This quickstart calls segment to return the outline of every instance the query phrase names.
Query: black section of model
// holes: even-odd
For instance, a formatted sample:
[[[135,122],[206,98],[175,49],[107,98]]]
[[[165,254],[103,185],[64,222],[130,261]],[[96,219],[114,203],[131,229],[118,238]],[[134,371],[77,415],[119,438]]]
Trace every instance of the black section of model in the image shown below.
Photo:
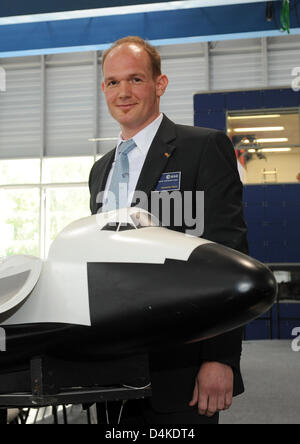
[[[235,251],[216,244],[206,244],[194,250],[188,261],[166,260],[165,264],[113,263],[88,263],[89,292],[92,326],[97,328],[97,344],[101,353],[119,353],[159,347],[167,343],[173,344],[200,340],[220,334],[245,324],[258,317],[272,306],[276,295],[277,287],[274,277],[268,268],[251,258]],[[89,345],[91,349],[97,345],[92,341]]]
[[[167,259],[164,264],[126,263],[87,263],[90,308],[92,327],[87,327],[65,324],[33,324],[4,326],[7,337],[7,352],[0,353],[0,370],[33,356],[46,353],[71,359],[102,359],[129,354],[141,353],[168,345],[173,346],[193,341],[198,341],[221,334],[245,324],[258,317],[272,306],[277,292],[277,284],[271,271],[261,263],[247,256],[216,244],[206,244],[196,248],[187,261],[173,260]]]

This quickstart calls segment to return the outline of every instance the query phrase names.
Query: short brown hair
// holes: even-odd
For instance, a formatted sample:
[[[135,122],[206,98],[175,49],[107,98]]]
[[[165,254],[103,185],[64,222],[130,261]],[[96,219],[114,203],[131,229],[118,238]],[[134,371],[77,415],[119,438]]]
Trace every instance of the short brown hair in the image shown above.
[[[141,38],[137,36],[129,36],[121,39],[117,41],[109,48],[103,53],[102,58],[102,71],[104,64],[105,60],[109,53],[114,49],[124,44],[135,44],[143,48],[147,52],[150,57],[152,69],[153,77],[156,78],[161,74],[161,58],[159,53],[157,49],[149,43]]]

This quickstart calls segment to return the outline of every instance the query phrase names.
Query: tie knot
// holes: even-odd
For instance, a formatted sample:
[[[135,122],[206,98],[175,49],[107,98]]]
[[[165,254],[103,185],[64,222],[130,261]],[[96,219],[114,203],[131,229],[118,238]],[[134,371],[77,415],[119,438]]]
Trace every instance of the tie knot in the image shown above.
[[[119,147],[119,154],[123,154],[127,155],[130,151],[136,147],[136,145],[133,139],[131,139],[121,143]]]

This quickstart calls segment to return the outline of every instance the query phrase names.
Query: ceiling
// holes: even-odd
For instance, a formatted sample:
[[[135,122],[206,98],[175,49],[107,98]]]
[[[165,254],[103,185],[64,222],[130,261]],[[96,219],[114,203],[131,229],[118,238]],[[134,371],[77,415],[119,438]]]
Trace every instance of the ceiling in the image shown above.
[[[157,45],[214,41],[282,35],[277,26],[280,22],[281,0],[273,1],[275,20],[266,21],[266,1],[256,0],[190,0],[174,1],[102,0],[46,0],[42,2],[35,0],[22,1],[16,0],[12,2],[0,2],[0,57],[13,57],[17,56],[99,50],[105,49],[114,41],[127,35],[139,35]],[[292,4],[291,25],[291,34],[300,34],[300,29]]]
[[[198,7],[208,7],[221,6],[237,4],[257,3],[263,0],[183,0],[179,1],[163,0],[80,0],[51,0],[44,0],[43,2],[35,0],[28,0],[25,2],[22,0],[15,0],[11,2],[1,2],[0,7],[0,17],[9,17],[29,15],[46,14],[70,11],[97,10],[100,16],[101,10],[109,8],[132,7],[131,12],[137,12],[141,10],[140,6],[143,5],[143,11],[153,11],[179,9],[186,9]]]

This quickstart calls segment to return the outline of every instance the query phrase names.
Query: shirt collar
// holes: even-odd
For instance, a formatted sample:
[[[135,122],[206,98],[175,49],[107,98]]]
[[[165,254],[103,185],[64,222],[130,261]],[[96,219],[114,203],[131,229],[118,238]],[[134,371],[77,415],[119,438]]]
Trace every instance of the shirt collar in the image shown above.
[[[136,144],[140,152],[146,156],[154,138],[160,126],[163,119],[163,115],[161,112],[160,115],[152,122],[146,127],[143,129],[132,138]],[[118,150],[119,145],[124,141],[122,137],[120,132],[117,148]]]

